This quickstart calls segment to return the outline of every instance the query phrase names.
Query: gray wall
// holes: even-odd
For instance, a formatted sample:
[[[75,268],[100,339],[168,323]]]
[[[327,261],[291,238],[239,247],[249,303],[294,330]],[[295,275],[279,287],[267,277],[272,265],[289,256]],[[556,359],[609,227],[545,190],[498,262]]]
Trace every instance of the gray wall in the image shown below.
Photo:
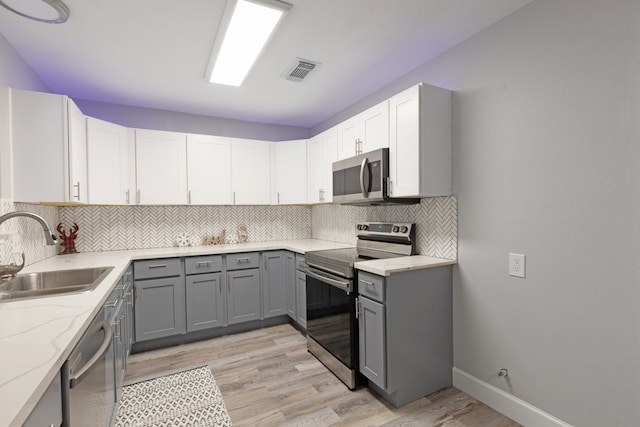
[[[420,81],[454,89],[453,107],[454,191],[458,198],[458,265],[454,271],[454,366],[576,426],[633,426],[640,420],[640,139],[640,3],[636,0],[539,0],[363,101],[358,110]],[[526,279],[508,277],[508,252],[526,253]],[[339,116],[311,130],[313,134],[345,118]],[[509,369],[510,385],[496,374],[502,367]]]
[[[73,99],[84,114],[133,128],[151,129],[201,134],[275,141],[305,139],[309,137],[309,129],[298,127],[256,123],[230,119],[167,111],[148,108],[137,107],[78,99]]]

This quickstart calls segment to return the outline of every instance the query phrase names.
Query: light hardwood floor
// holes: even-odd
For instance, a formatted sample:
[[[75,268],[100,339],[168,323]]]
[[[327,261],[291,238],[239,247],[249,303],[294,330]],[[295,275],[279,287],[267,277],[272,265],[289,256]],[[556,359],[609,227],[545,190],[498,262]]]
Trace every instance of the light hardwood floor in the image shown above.
[[[132,355],[127,369],[126,380],[128,384],[203,365],[209,366],[220,389],[234,426],[369,426],[512,427],[518,424],[453,387],[442,390],[397,409],[387,403],[364,387],[351,392],[306,350],[306,339],[290,324],[273,327]]]

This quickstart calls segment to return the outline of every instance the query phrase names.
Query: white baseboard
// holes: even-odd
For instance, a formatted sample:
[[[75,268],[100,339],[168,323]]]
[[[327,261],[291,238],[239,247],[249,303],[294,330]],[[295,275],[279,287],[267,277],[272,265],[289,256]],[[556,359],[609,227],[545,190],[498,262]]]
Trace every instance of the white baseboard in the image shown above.
[[[566,423],[520,399],[455,367],[452,370],[454,386],[515,421],[527,427],[572,427],[570,424]]]

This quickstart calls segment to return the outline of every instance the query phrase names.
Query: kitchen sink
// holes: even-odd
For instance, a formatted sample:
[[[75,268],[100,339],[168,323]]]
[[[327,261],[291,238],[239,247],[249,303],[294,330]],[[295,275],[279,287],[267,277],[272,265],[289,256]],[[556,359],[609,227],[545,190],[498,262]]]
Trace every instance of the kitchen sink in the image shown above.
[[[75,269],[39,272],[26,274],[20,274],[12,278],[5,282],[0,283],[0,301],[50,296],[62,294],[89,292],[96,288],[114,267],[94,267],[96,268]]]

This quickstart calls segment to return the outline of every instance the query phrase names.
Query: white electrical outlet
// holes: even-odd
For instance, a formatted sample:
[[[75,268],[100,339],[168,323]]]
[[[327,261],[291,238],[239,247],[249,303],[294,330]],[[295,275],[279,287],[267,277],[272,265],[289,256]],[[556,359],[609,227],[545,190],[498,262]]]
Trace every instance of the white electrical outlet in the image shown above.
[[[509,253],[509,275],[516,277],[525,278],[525,255],[523,254]]]

